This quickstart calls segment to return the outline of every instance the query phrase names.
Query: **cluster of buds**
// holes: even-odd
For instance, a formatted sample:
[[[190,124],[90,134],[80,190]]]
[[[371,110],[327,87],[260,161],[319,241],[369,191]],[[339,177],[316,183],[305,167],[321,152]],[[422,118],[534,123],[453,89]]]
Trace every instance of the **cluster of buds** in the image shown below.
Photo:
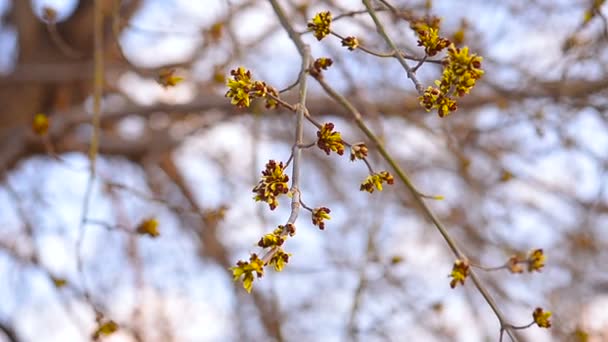
[[[277,229],[271,233],[267,234],[265,234],[258,242],[258,246],[262,248],[266,248],[276,246],[281,246],[284,242],[285,240],[283,236],[280,235],[281,231],[278,227]]]
[[[254,197],[255,201],[262,201],[267,202],[271,210],[274,210],[278,205],[277,197],[282,194],[286,194],[289,191],[287,182],[289,181],[289,177],[284,172],[284,166],[282,162],[277,163],[276,161],[270,160],[266,165],[266,169],[262,173],[262,178],[252,191],[256,193]]]
[[[458,48],[453,45],[449,45],[447,58],[444,62],[445,67],[443,71],[442,78],[439,84],[441,92],[447,93],[452,87],[457,96],[461,97],[469,93],[471,89],[475,86],[476,82],[485,72],[480,68],[483,58],[475,54],[470,54],[468,47]]]
[[[394,179],[392,175],[387,171],[380,171],[382,172],[372,174],[367,177],[361,184],[360,191],[366,191],[372,194],[376,188],[379,192],[380,191],[384,190],[382,185],[384,182],[390,185],[394,184]]]
[[[335,127],[333,123],[325,123],[320,129],[317,133],[317,146],[324,151],[328,156],[332,150],[333,151],[340,155],[344,155],[344,143],[341,136],[340,132],[333,131]]]
[[[365,143],[356,143],[351,146],[350,161],[354,161],[358,159],[363,159],[367,157],[368,153],[368,149]]]
[[[411,27],[418,35],[418,46],[423,46],[425,49],[425,53],[429,56],[433,56],[450,45],[450,41],[447,39],[439,36],[439,32],[440,18],[433,17],[425,21],[416,21],[412,22]]]
[[[452,278],[450,285],[451,288],[455,288],[458,284],[464,285],[464,283],[469,274],[470,270],[470,265],[467,260],[458,259],[454,263],[453,268],[449,276]]]
[[[443,117],[457,109],[457,105],[456,101],[452,99],[449,95],[443,93],[438,89],[434,87],[429,86],[424,93],[420,98],[421,103],[428,112],[434,108],[437,108],[439,117]]]
[[[529,255],[527,260],[528,266],[528,271],[531,272],[536,271],[540,272],[544,265],[546,258],[544,254],[542,249],[537,249],[532,251]]]
[[[259,258],[256,253],[251,254],[249,261],[240,260],[231,270],[235,281],[242,279],[244,288],[247,292],[251,292],[255,277],[260,278],[264,275],[264,268],[268,265],[273,266],[276,271],[282,271],[284,267],[288,262],[291,254],[285,252],[281,247],[285,241],[287,237],[295,235],[295,226],[290,223],[284,226],[280,224],[272,233],[266,234],[258,241],[258,246],[264,249],[268,249],[271,254],[270,259],[265,262],[264,260]],[[253,276],[255,272],[256,277]]]
[[[253,81],[250,70],[244,69],[242,66],[230,71],[231,76],[227,81],[227,85],[229,89],[224,96],[231,99],[231,103],[239,108],[249,107],[252,99],[255,98],[264,98],[266,101],[266,108],[275,108],[279,104],[275,99],[279,96],[278,91],[274,88],[261,81]]]
[[[341,42],[342,46],[346,47],[351,51],[355,50],[359,45],[359,42],[357,38],[353,36],[349,36],[341,40]]]
[[[286,253],[283,249],[279,248],[278,248],[272,256],[269,262],[269,264],[273,266],[275,270],[275,271],[279,272],[283,270],[285,265],[287,264],[291,255],[290,253]]]
[[[271,233],[263,236],[258,243],[258,246],[267,249],[274,249],[272,256],[268,262],[268,264],[274,267],[275,271],[280,272],[288,262],[291,254],[285,252],[281,247],[287,237],[295,236],[295,226],[290,223],[284,226],[280,225]]]
[[[506,266],[511,273],[523,273],[524,269],[521,265],[527,265],[528,272],[533,272],[535,271],[540,272],[544,265],[546,257],[542,249],[536,249],[529,252],[527,258],[522,258],[516,255],[511,256],[507,262]]]
[[[321,57],[322,58],[317,58],[313,63],[312,67],[309,70],[310,74],[314,77],[320,77],[322,72],[322,70],[326,70],[333,64],[333,60],[331,58]]]
[[[538,307],[533,312],[533,317],[534,323],[536,323],[539,327],[544,328],[549,328],[551,327],[551,323],[550,318],[552,314],[550,311],[544,311],[542,308]]]
[[[319,227],[319,229],[324,230],[325,226],[325,224],[324,220],[328,220],[332,218],[328,214],[332,211],[328,208],[326,207],[320,207],[312,210],[312,224]]]
[[[484,73],[481,67],[482,57],[475,54],[469,54],[469,47],[458,48],[449,40],[440,36],[439,33],[440,19],[434,17],[423,20],[416,20],[412,22],[411,27],[418,35],[418,45],[424,47],[427,56],[433,56],[447,48],[448,53],[443,62],[444,67],[441,79],[436,81],[434,86],[429,86],[419,98],[421,104],[428,112],[435,108],[441,118],[458,109],[455,97],[461,97],[469,93],[471,89],[475,86],[476,82]]]
[[[258,245],[259,247],[263,248],[280,247],[284,242],[286,237],[295,235],[295,226],[292,224],[287,224],[286,226],[280,225],[271,233],[265,235],[259,240]]]
[[[325,12],[320,12],[315,15],[311,21],[307,25],[309,29],[313,31],[313,35],[320,41],[329,34],[331,30],[330,28],[332,20],[332,14],[328,11],[323,11]]]
[[[251,292],[253,284],[254,278],[254,272],[258,279],[263,276],[264,272],[264,262],[253,252],[250,257],[249,261],[238,260],[236,266],[231,268],[233,275],[233,279],[237,281],[242,278],[243,286],[247,292]]]
[[[435,83],[437,87],[430,86],[419,99],[427,111],[436,108],[440,117],[444,117],[457,109],[457,104],[453,97],[462,97],[470,92],[475,85],[476,81],[485,73],[481,68],[482,57],[475,54],[470,54],[468,47],[458,48],[451,44],[448,48],[448,57],[443,61],[444,67],[441,80],[437,80]]]

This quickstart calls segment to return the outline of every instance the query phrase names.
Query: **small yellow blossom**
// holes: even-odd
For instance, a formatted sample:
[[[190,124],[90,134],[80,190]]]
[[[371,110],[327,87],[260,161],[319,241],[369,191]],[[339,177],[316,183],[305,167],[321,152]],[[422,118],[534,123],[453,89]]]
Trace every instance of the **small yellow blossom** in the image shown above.
[[[169,87],[173,87],[180,83],[184,78],[175,75],[176,69],[172,68],[173,69],[164,69],[159,73],[157,81],[160,85],[166,88]]]
[[[224,23],[222,22],[216,22],[209,28],[208,33],[210,37],[214,42],[219,42],[222,37],[224,29]]]
[[[340,155],[344,155],[344,142],[342,141],[340,132],[333,131],[334,127],[334,123],[325,123],[320,129],[317,133],[318,140],[317,141],[317,146],[324,151],[328,156],[330,153],[330,151],[333,151]]]
[[[281,246],[284,242],[284,238],[281,235],[282,231],[280,230],[276,230],[272,233],[266,234],[259,240],[258,245],[260,247],[265,248],[277,246]]]
[[[32,130],[38,135],[42,136],[47,134],[50,126],[50,121],[47,115],[46,115],[42,113],[39,113],[34,116],[34,118],[32,122]]]
[[[547,328],[551,327],[551,323],[550,318],[552,314],[550,311],[545,311],[541,308],[539,307],[534,310],[533,315],[534,323],[536,323],[539,327],[543,328]]]
[[[474,86],[477,80],[484,74],[484,70],[481,69],[481,63],[483,58],[475,54],[469,54],[469,47],[457,48],[453,44],[448,47],[448,55],[442,78],[442,85],[449,86],[456,86],[455,93],[461,97],[469,93]]]
[[[262,173],[262,178],[259,182],[252,190],[257,194],[254,197],[255,201],[262,201],[268,203],[271,210],[274,210],[278,205],[277,197],[282,194],[287,194],[289,190],[287,182],[289,181],[289,177],[284,174],[284,166],[282,162],[278,163],[271,159],[266,165],[266,169]]]
[[[262,260],[254,253],[250,257],[249,262],[241,260],[237,262],[237,266],[229,268],[233,271],[233,277],[234,281],[238,281],[242,276],[243,286],[246,291],[250,293],[252,289],[254,278],[254,272],[258,278],[262,277],[264,272],[264,264]]]
[[[321,207],[313,209],[312,214],[312,224],[319,227],[319,229],[324,230],[325,226],[325,224],[324,220],[328,220],[332,218],[328,215],[331,211],[329,208],[325,207]]]
[[[332,14],[328,11],[327,11],[317,13],[313,18],[312,21],[307,24],[308,28],[312,30],[315,37],[320,41],[330,33],[330,27],[332,19]]]
[[[341,40],[342,47],[343,46],[344,46],[348,48],[348,50],[352,51],[356,49],[359,45],[359,42],[357,38],[353,36],[349,36]]]
[[[536,271],[540,272],[544,265],[546,258],[546,257],[543,252],[543,249],[535,249],[529,253],[528,260],[528,270],[529,272]]]
[[[485,73],[481,68],[482,57],[475,54],[470,54],[468,47],[458,48],[451,43],[448,48],[448,55],[444,62],[444,67],[441,80],[434,81],[438,88],[429,86],[419,98],[421,104],[428,112],[432,109],[437,109],[439,116],[443,117],[457,109],[457,104],[453,97],[462,97],[470,92],[475,85],[477,80]]]
[[[219,84],[223,84],[227,82],[224,73],[221,71],[223,70],[217,70],[213,73],[213,77],[212,77],[214,82]]]
[[[157,220],[153,218],[143,220],[138,226],[136,230],[138,234],[143,235],[147,235],[153,238],[157,238],[160,234],[158,228],[158,222]]]
[[[53,276],[52,275],[51,280],[56,288],[61,288],[66,286],[67,285],[67,281],[66,279]]]
[[[464,20],[461,20],[460,26],[456,32],[452,35],[452,41],[456,46],[460,46],[464,41],[465,40],[466,32],[469,26],[469,24],[467,20],[463,19]]]
[[[262,81],[253,81],[250,71],[242,67],[238,67],[238,68],[230,71],[231,77],[227,79],[226,84],[229,88],[225,95],[227,97],[231,99],[231,104],[241,108],[245,107],[249,107],[253,98],[264,98],[266,102],[266,108],[276,108],[279,102],[275,99],[279,97],[279,93],[275,88],[268,85]]]
[[[250,97],[249,93],[252,87],[251,72],[247,70],[242,67],[238,67],[237,69],[231,70],[230,74],[233,76],[227,80],[227,85],[229,89],[225,95],[225,97],[231,98],[231,104],[235,105],[238,107],[249,107],[250,103]]]
[[[366,191],[373,194],[375,188],[376,189],[381,192],[383,189],[382,183],[385,182],[390,185],[394,184],[394,178],[390,173],[386,171],[381,172],[370,175],[362,182],[360,187],[360,191]]]
[[[280,248],[279,248],[272,257],[269,262],[269,265],[271,265],[274,267],[275,271],[279,272],[283,270],[284,267],[288,262],[291,255],[290,253],[287,253]]]
[[[590,340],[590,338],[589,333],[579,327],[572,333],[573,341],[580,342],[589,342]]]
[[[99,324],[97,328],[92,335],[93,340],[97,340],[102,336],[108,336],[112,334],[117,331],[119,327],[117,323],[113,320],[109,320],[104,322],[100,321]]]
[[[593,18],[599,14],[601,14],[601,8],[603,4],[604,4],[606,0],[593,0],[591,7],[584,12],[583,25],[585,25],[589,23]]]
[[[313,64],[315,69],[321,69],[326,70],[333,64],[333,60],[330,58],[325,57],[321,57],[316,59]]]
[[[451,42],[447,39],[439,36],[439,28],[440,20],[437,18],[433,18],[427,21],[430,22],[421,21],[417,21],[412,23],[411,27],[417,34],[419,39],[417,44],[424,47],[425,51],[428,56],[434,56],[439,52],[447,47]]]
[[[513,178],[514,177],[513,173],[508,170],[503,170],[501,175],[500,177],[500,181],[503,182],[507,182]]]
[[[396,265],[402,263],[404,260],[403,256],[399,255],[395,255],[390,258],[390,264],[392,265]]]
[[[424,93],[419,99],[424,108],[428,111],[433,109],[437,109],[439,117],[443,117],[456,110],[457,106],[456,102],[450,97],[445,95],[440,89],[429,86]]]
[[[311,76],[316,77],[321,77],[322,70],[326,70],[333,64],[333,60],[330,58],[324,57],[320,57],[322,58],[317,58],[313,63],[312,67],[309,70]]]
[[[455,288],[459,282],[463,286],[465,281],[469,274],[470,268],[469,263],[465,260],[459,260],[461,259],[455,261],[453,268],[450,274],[451,279],[450,286],[451,288]]]

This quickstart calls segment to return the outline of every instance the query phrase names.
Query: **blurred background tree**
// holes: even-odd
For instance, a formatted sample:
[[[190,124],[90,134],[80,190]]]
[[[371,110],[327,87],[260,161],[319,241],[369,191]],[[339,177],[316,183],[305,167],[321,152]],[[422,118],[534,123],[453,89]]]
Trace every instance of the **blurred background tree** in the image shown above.
[[[358,190],[368,171],[363,165],[313,148],[303,150],[301,190],[306,204],[332,208],[324,232],[311,225],[309,214],[301,212],[296,236],[289,240],[290,263],[281,274],[268,272],[248,296],[228,268],[258,249],[254,242],[287,219],[288,201],[272,212],[250,198],[268,159],[287,160],[293,142],[294,114],[284,110],[267,110],[257,101],[249,109],[236,109],[225,96],[228,71],[242,65],[279,90],[298,79],[300,56],[267,1],[96,0],[0,1],[0,319],[0,341],[85,341],[95,337],[111,341],[295,341],[382,340],[493,341],[501,328],[491,310],[471,284],[451,290],[448,279],[455,257],[400,183],[372,195]],[[551,330],[534,327],[516,332],[520,340],[608,341],[608,232],[608,100],[608,30],[605,1],[390,1],[405,16],[394,16],[382,0],[374,3],[388,31],[404,54],[425,56],[407,19],[431,14],[442,18],[440,34],[482,56],[485,75],[452,115],[442,118],[421,108],[415,88],[397,61],[346,49],[335,36],[319,42],[309,32],[302,35],[315,57],[331,57],[335,63],[324,75],[326,81],[352,101],[421,191],[446,198],[428,202],[473,263],[498,267],[511,257],[541,247],[548,258],[541,273],[512,274],[504,270],[479,273],[512,325],[527,325],[536,306],[553,312]],[[332,11],[332,29],[344,36],[353,36],[373,51],[389,51],[361,2],[352,0],[281,1],[292,25],[301,33],[317,11]],[[387,167],[346,111],[310,78],[307,110],[321,122],[333,122],[345,140],[368,142],[370,163],[379,170]],[[416,75],[425,87],[441,76],[440,53],[421,66]],[[97,98],[101,102],[95,177],[91,177],[89,151]],[[49,117],[49,130],[42,137],[32,130],[32,121],[39,112]],[[316,141],[315,129],[306,125],[304,142]],[[297,101],[297,89],[281,95],[291,104]],[[185,79],[174,86],[166,86],[171,75]],[[102,92],[95,97],[94,81],[102,81]]]

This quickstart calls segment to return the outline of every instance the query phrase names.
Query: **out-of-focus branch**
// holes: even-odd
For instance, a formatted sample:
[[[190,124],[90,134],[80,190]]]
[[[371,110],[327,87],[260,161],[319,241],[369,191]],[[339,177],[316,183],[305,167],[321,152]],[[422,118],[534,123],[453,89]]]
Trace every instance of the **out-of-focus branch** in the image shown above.
[[[423,94],[424,90],[421,84],[416,77],[415,70],[409,66],[401,53],[397,53],[399,50],[393,41],[387,33],[382,22],[378,18],[375,10],[371,4],[369,0],[362,0],[365,6],[373,20],[376,26],[378,32],[383,38],[389,46],[394,52],[394,56],[399,62],[402,66],[406,72],[408,78],[410,78],[414,84],[416,89],[419,94]]]
[[[91,196],[97,171],[96,166],[100,136],[101,99],[103,90],[104,75],[103,74],[103,16],[104,18],[102,0],[95,0],[94,5],[93,21],[94,43],[94,67],[93,90],[93,104],[92,131],[89,149],[89,176],[84,195],[81,213],[81,218],[77,233],[76,248],[77,269],[81,280],[81,285],[85,298],[90,299],[90,294],[87,286],[82,257],[82,246],[84,239]],[[100,311],[96,308],[94,308],[97,315]]]
[[[7,337],[10,342],[19,342],[21,341],[17,335],[16,331],[10,326],[2,322],[0,322],[0,331]]]

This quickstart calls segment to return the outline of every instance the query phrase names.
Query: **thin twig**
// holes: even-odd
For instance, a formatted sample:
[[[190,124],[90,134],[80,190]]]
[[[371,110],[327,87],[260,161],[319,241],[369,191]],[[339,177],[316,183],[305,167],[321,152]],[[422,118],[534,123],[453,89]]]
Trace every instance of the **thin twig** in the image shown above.
[[[285,88],[280,90],[279,93],[283,93],[288,91],[294,88],[298,85],[300,79],[299,75],[298,78],[291,84]]]
[[[415,74],[417,71],[427,60],[428,55],[426,53],[423,58],[420,61],[419,59],[419,63],[415,66],[412,69],[412,70]]]
[[[136,234],[136,232],[132,230],[125,226],[118,224],[112,224],[108,222],[100,220],[94,219],[85,218],[85,223],[87,224],[99,226],[109,231],[116,231],[123,232],[129,234]]]
[[[369,0],[363,0],[363,2],[375,24],[378,32],[383,38],[389,46],[393,51],[399,51],[399,50],[391,38],[388,36],[382,23],[377,16],[375,9],[371,5]],[[394,56],[399,62],[403,67],[406,72],[408,77],[412,80],[418,93],[422,95],[424,92],[422,85],[418,80],[415,73],[409,65],[401,54],[397,53]]]
[[[332,21],[337,21],[347,17],[352,17],[356,15],[366,14],[367,12],[367,10],[355,10],[357,11],[353,11],[345,12],[341,14],[336,16]],[[380,7],[375,8],[376,11],[386,11],[387,9]]]
[[[290,215],[285,226],[290,224],[294,224],[298,216],[300,208],[300,192],[299,188],[300,180],[301,162],[302,148],[300,147],[303,143],[303,126],[306,110],[307,84],[307,71],[311,61],[310,49],[308,45],[304,44],[299,35],[290,24],[289,20],[280,4],[275,0],[270,0],[271,5],[281,24],[287,32],[301,56],[301,67],[298,79],[299,91],[298,103],[295,107],[296,117],[295,138],[293,156],[292,181],[290,190],[292,195]],[[279,249],[275,247],[265,254],[262,259],[266,264],[276,253]],[[289,233],[286,228],[283,233],[285,235]]]
[[[108,180],[101,179],[104,184],[111,189],[123,190],[141,199],[152,202],[158,203],[166,207],[166,208],[179,214],[189,214],[197,216],[202,219],[206,214],[193,209],[187,209],[180,205],[174,205],[163,199],[150,195],[143,191],[129,186],[124,184],[118,183]]]
[[[361,44],[359,44],[356,49],[377,57],[382,58],[395,58],[398,53],[404,58],[410,60],[419,62],[412,70],[414,72],[425,62],[437,64],[441,64],[444,62],[441,60],[427,60],[427,55],[422,57],[410,56],[405,53],[398,50],[391,52],[378,52],[371,49]],[[330,35],[331,34],[342,40],[345,38],[343,36],[333,31],[330,31]]]
[[[517,326],[509,325],[509,329],[510,328],[518,330],[521,330],[526,329],[530,327],[536,323],[533,320],[532,322],[526,325],[521,326]]]
[[[313,209],[305,204],[300,197],[300,203],[303,208],[311,212],[312,214],[313,210]]]
[[[477,268],[484,271],[489,272],[496,271],[504,269],[508,269],[508,265],[506,264],[499,266],[492,267],[488,267],[472,263],[470,263],[470,266],[473,267]]]

